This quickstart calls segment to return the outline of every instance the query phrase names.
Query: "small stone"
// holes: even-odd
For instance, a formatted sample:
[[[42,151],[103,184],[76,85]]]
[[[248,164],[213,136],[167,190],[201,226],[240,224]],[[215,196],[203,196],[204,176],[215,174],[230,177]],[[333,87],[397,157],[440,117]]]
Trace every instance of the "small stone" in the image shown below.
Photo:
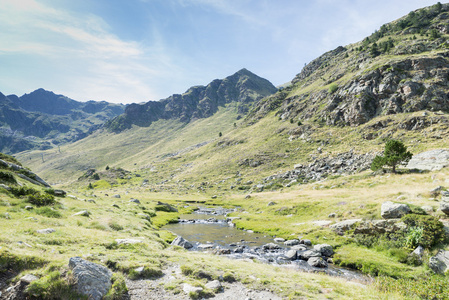
[[[295,250],[290,250],[286,252],[285,257],[289,260],[295,260],[297,257],[297,251]]]
[[[39,278],[31,274],[28,274],[20,278],[20,281],[26,284],[27,285],[34,281],[39,279]]]
[[[314,246],[314,249],[318,251],[324,256],[329,257],[333,255],[334,254],[333,247],[331,245],[325,244],[319,244]]]
[[[45,229],[38,230],[35,232],[42,234],[49,234],[55,232],[56,230],[52,228],[49,228]]]
[[[135,268],[134,271],[139,275],[140,275],[144,272],[144,268],[142,265],[141,267]]]
[[[419,257],[420,258],[422,258],[424,254],[424,248],[421,246],[419,246],[411,253]]]
[[[335,218],[336,217],[336,213],[331,213],[327,216],[330,218]]]
[[[120,208],[117,204],[113,204],[112,207],[119,208]]]
[[[284,242],[284,245],[288,246],[292,246],[299,245],[300,241],[296,239],[291,239],[293,240],[288,240]]]
[[[312,246],[312,242],[308,239],[304,239],[300,241],[300,244],[303,244],[307,246]]]
[[[134,239],[116,239],[115,241],[118,245],[125,244],[125,245],[130,244],[135,244],[144,242],[142,240]]]
[[[285,239],[281,238],[274,238],[274,241],[278,243],[282,243],[285,242]]]
[[[196,247],[201,250],[206,250],[214,248],[214,244],[201,244]]]
[[[411,213],[411,210],[408,205],[404,204],[394,203],[390,201],[389,201],[382,203],[381,210],[381,214],[382,218],[387,219],[393,219],[400,218],[405,215]]]
[[[213,195],[212,197],[211,195],[211,199],[216,199],[217,197],[217,195]]]
[[[245,199],[250,199],[251,198],[251,194],[250,196],[249,194],[245,196]]]
[[[276,204],[276,203],[271,201],[271,202],[268,203],[267,206],[272,206]]]
[[[132,199],[128,202],[139,204],[141,204],[141,202],[137,199]]]
[[[88,199],[87,202],[96,204],[95,200],[91,199]]]
[[[276,250],[282,248],[278,245],[273,243],[269,243],[264,245],[261,247],[265,250]]]
[[[122,197],[118,194],[114,195],[113,194],[113,198],[120,198]]]
[[[183,289],[183,290],[186,294],[195,293],[203,291],[203,288],[199,287],[195,287],[189,284],[185,283],[184,282]]]
[[[184,237],[178,236],[172,241],[171,245],[173,245],[183,247],[186,249],[189,249],[193,247],[193,245],[188,241],[183,238]]]

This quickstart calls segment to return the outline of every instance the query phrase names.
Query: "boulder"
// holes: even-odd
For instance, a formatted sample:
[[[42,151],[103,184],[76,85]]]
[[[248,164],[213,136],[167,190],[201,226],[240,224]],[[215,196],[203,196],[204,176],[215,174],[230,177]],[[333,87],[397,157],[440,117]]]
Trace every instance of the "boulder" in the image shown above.
[[[300,241],[300,244],[302,244],[306,246],[312,246],[312,242],[308,239],[304,239]]]
[[[294,246],[293,247],[292,245],[291,250],[303,251],[307,250],[307,247],[304,245],[296,245]]]
[[[57,189],[54,190],[54,195],[58,197],[65,197],[67,193],[63,190]]]
[[[206,288],[214,291],[218,291],[222,289],[222,286],[219,280],[213,280],[215,281],[208,282],[205,286]]]
[[[141,204],[141,202],[137,199],[132,199],[128,202],[139,204]]]
[[[285,257],[288,260],[295,260],[297,257],[297,251],[295,250],[290,250],[286,252]]]
[[[449,202],[445,201],[441,201],[443,202],[440,202],[440,210],[447,215],[449,215]]]
[[[178,212],[178,209],[171,205],[167,203],[165,203],[158,201],[156,208],[156,211],[174,212]]]
[[[308,259],[307,262],[310,266],[321,268],[325,268],[328,267],[328,263],[321,257],[312,257]]]
[[[437,254],[429,259],[429,267],[436,273],[443,274],[448,270],[449,266],[449,251],[440,250]]]
[[[329,226],[332,230],[342,233],[351,229],[358,223],[362,221],[362,219],[348,219],[350,220],[345,220],[334,224]]]
[[[298,251],[298,258],[302,260],[308,260],[312,257],[320,257],[322,256],[321,252],[318,251],[314,249],[310,249],[312,250],[300,251]]]
[[[418,246],[412,253],[412,254],[418,256],[416,257],[422,258],[424,254],[424,248],[422,246]]]
[[[325,244],[319,244],[314,246],[314,249],[320,252],[322,256],[329,257],[330,257],[334,254],[333,247],[331,245]]]
[[[407,165],[407,169],[411,169],[430,170],[428,171],[436,170],[440,170],[445,167],[449,165],[449,150],[437,149],[439,150],[433,150],[420,153],[414,155]]]
[[[296,239],[291,239],[293,240],[288,240],[284,242],[284,245],[287,246],[292,246],[299,245],[300,241]]]
[[[111,287],[111,282],[112,272],[107,268],[101,265],[90,262],[83,259],[79,257],[72,257],[69,261],[69,266],[72,270],[75,284],[75,288],[77,292],[88,297],[89,299],[96,300],[101,300],[107,293]]]
[[[390,202],[392,201],[387,201],[382,204],[381,209],[381,214],[382,218],[387,219],[395,219],[400,218],[405,215],[411,213],[411,210],[408,205],[404,204],[396,203]]]
[[[178,236],[172,241],[171,245],[174,245],[182,247],[186,249],[189,249],[193,247],[193,245],[188,241],[183,238],[184,237]]]

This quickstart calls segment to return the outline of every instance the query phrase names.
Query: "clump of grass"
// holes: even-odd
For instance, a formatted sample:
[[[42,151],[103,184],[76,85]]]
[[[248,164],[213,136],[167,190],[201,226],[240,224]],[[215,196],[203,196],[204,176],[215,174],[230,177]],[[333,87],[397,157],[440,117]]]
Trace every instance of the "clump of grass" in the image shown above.
[[[27,199],[27,203],[28,202],[37,206],[41,206],[52,205],[56,203],[54,196],[49,194],[37,192],[37,193],[32,194],[28,195]]]
[[[10,270],[17,272],[28,269],[33,269],[41,267],[47,263],[45,260],[39,257],[32,256],[28,256],[13,254],[7,251],[0,251],[0,273]]]
[[[124,298],[128,291],[123,274],[119,273],[114,273],[111,279],[112,283],[112,286],[108,293],[102,298],[105,300],[120,300]]]
[[[44,216],[50,218],[62,218],[63,216],[60,212],[56,210],[46,206],[44,207],[40,207],[34,210],[36,214]]]
[[[14,176],[11,172],[7,171],[0,170],[0,182],[7,183],[17,184],[17,182]]]
[[[73,288],[74,284],[69,272],[66,276],[62,275],[60,271],[53,271],[47,275],[31,283],[30,284],[27,289],[27,293],[31,296],[36,299],[46,299],[44,300],[63,299],[73,300],[82,299],[87,299],[87,296],[82,296],[75,292]]]
[[[164,273],[159,269],[152,267],[145,266],[143,272],[137,272],[135,267],[128,270],[128,277],[133,280],[138,279],[152,279],[160,277],[164,275]]]
[[[437,275],[430,275],[432,276],[419,277],[415,279],[400,278],[396,279],[382,276],[377,278],[375,284],[378,290],[385,293],[396,293],[404,296],[408,298],[431,299],[438,300],[449,299],[449,286],[447,283],[447,279],[445,276]]]
[[[111,222],[108,224],[111,229],[115,231],[119,231],[124,229],[124,227],[116,222]]]

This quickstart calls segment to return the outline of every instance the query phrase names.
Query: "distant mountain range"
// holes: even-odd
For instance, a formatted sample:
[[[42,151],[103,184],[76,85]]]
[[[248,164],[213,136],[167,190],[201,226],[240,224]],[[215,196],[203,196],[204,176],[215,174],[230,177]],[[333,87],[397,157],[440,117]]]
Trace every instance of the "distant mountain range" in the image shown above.
[[[0,93],[0,152],[13,153],[31,149],[47,149],[66,142],[72,142],[84,137],[110,119],[124,112],[125,105],[109,103],[105,101],[98,102],[94,101],[82,102],[76,101],[62,95],[58,95],[43,89],[39,89],[31,93],[26,94],[20,97],[13,95],[6,96]]]

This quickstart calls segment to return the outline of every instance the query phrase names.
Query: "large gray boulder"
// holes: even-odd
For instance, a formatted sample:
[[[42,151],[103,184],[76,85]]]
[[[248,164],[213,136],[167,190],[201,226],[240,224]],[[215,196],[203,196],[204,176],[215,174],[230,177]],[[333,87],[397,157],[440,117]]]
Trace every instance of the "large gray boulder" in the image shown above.
[[[179,246],[185,248],[185,249],[189,249],[193,247],[193,245],[188,241],[182,237],[181,236],[177,236],[172,242],[171,245]]]
[[[439,170],[449,165],[449,150],[439,149],[424,152],[414,155],[407,165],[408,169],[432,170]]]
[[[297,253],[297,257],[302,260],[308,260],[312,257],[321,257],[322,255],[320,251],[313,249],[309,249],[311,250],[302,251],[298,251]]]
[[[321,257],[312,257],[308,259],[307,263],[311,266],[320,268],[324,268],[328,267],[328,263]]]
[[[314,246],[314,249],[318,251],[323,255],[321,256],[330,257],[334,254],[333,247],[331,245],[325,244],[319,244]]]
[[[83,259],[79,257],[72,257],[69,261],[69,266],[72,270],[75,281],[75,288],[78,293],[85,295],[90,299],[95,300],[101,300],[107,293],[111,287],[111,282],[112,272],[107,268],[101,265],[90,262]]]
[[[404,204],[396,203],[390,202],[392,201],[387,201],[382,204],[381,209],[381,214],[382,218],[387,219],[395,219],[400,218],[405,215],[411,213],[411,210],[408,205]]]
[[[429,267],[436,273],[443,274],[448,270],[449,266],[449,251],[440,250],[437,254],[429,259]]]

